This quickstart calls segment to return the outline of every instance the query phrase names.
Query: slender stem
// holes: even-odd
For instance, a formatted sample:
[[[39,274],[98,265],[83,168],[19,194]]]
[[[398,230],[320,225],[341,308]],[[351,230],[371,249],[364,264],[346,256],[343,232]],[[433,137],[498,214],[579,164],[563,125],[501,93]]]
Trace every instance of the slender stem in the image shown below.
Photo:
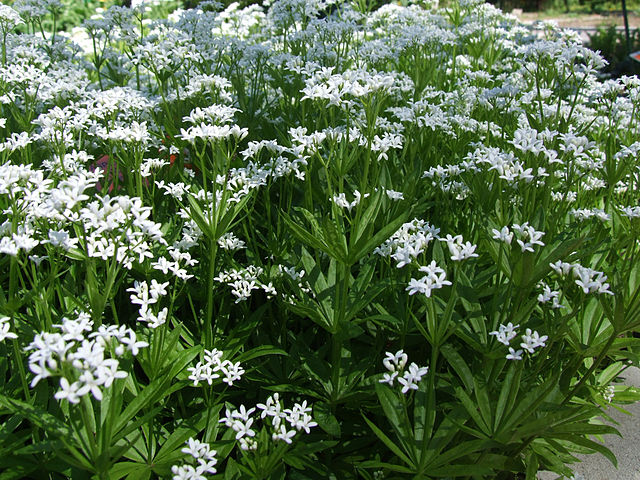
[[[205,338],[204,337],[205,348],[211,349],[213,347],[215,339],[215,322],[213,305],[213,301],[215,268],[217,249],[218,245],[216,239],[212,238],[210,245],[209,270],[207,280],[207,300],[206,315],[203,321],[204,332]]]

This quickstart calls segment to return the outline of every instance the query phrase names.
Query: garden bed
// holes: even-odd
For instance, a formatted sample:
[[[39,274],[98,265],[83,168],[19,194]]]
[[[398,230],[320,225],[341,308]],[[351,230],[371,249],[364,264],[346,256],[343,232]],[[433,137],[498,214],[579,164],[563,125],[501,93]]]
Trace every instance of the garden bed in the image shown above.
[[[465,0],[437,10],[432,4],[386,5],[372,12],[366,3],[279,0],[267,7],[201,2],[198,9],[171,11],[112,7],[67,33],[57,31],[66,11],[58,1],[19,0],[0,7],[0,203],[0,478],[229,479],[534,478],[540,469],[571,477],[576,453],[597,453],[615,463],[614,455],[596,439],[616,430],[599,419],[609,406],[634,402],[639,394],[614,382],[638,357],[640,310],[639,79],[597,80],[603,60],[572,35],[550,26],[537,38],[514,17],[481,2]]]

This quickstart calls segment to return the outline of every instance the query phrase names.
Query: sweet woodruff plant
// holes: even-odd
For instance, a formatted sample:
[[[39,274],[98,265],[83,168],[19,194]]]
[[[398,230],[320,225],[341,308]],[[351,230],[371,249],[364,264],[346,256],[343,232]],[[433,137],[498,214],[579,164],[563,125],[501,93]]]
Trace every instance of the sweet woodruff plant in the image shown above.
[[[374,10],[368,2],[285,0],[245,7],[206,1],[187,11],[170,2],[138,3],[131,8],[105,5],[74,26],[72,5],[55,0],[16,0],[0,8],[0,469],[12,478],[183,479],[363,479],[400,478],[532,479],[545,468],[570,479],[575,453],[592,452],[616,459],[597,439],[616,430],[602,422],[607,407],[637,401],[637,392],[620,384],[629,365],[638,365],[640,313],[640,81],[635,77],[603,78],[601,56],[583,46],[577,35],[549,25],[534,34],[513,17],[477,0],[452,1],[440,8],[430,3],[388,4]]]

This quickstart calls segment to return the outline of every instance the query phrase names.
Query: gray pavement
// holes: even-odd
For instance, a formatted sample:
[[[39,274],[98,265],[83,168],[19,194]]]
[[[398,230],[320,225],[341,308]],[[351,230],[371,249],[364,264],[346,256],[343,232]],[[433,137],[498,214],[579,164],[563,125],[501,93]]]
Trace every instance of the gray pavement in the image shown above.
[[[629,405],[624,405],[623,408],[634,415],[626,415],[613,408],[609,409],[609,415],[621,425],[615,427],[621,432],[622,438],[615,435],[604,435],[605,445],[611,449],[618,459],[618,470],[605,457],[599,454],[589,455],[575,455],[582,461],[571,466],[574,472],[581,474],[585,480],[640,480],[640,402]],[[624,384],[640,388],[640,369],[633,367],[628,369],[621,375],[626,377]],[[537,475],[540,480],[552,480],[560,478],[555,474],[548,472],[542,472]]]

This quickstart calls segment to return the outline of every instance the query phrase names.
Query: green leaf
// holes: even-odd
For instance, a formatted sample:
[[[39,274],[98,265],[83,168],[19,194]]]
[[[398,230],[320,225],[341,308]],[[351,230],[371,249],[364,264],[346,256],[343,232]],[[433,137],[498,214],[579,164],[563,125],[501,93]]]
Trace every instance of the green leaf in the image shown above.
[[[521,364],[510,363],[507,373],[503,381],[495,412],[494,429],[496,432],[499,428],[499,426],[505,412],[511,410],[516,397],[519,391],[521,374],[522,371]]]
[[[410,211],[407,211],[397,217],[371,237],[369,238],[364,236],[357,242],[349,253],[348,264],[353,265],[380,245],[395,233],[402,224],[406,222]]]
[[[484,436],[490,436],[491,432],[488,426],[480,414],[478,408],[476,404],[462,388],[456,387],[455,389],[457,398],[464,407],[474,421],[478,427],[483,432]]]
[[[271,345],[261,345],[245,352],[244,352],[236,357],[235,360],[241,362],[247,362],[256,358],[271,355],[279,355],[288,356],[287,352],[281,349],[275,347]]]
[[[368,206],[360,218],[358,223],[353,230],[353,233],[350,239],[350,249],[357,244],[364,234],[372,229],[373,226],[382,202],[382,189],[373,195],[369,200],[369,204]]]
[[[61,437],[68,439],[72,439],[72,432],[66,424],[51,414],[40,408],[20,400],[10,398],[4,395],[0,394],[0,405],[15,414],[25,418],[34,425],[57,437]]]
[[[539,466],[537,455],[531,450],[527,456],[526,466],[527,464],[526,475],[525,480],[536,480]]]
[[[486,382],[480,383],[477,378],[474,377],[474,390],[476,401],[484,422],[487,427],[488,431],[491,432],[491,427],[493,424],[493,420],[492,411],[489,398],[488,389]]]
[[[451,344],[447,343],[447,344],[442,345],[440,350],[442,354],[463,383],[467,391],[473,391],[474,385],[474,380],[473,375],[467,364],[463,358]]]
[[[126,476],[136,472],[140,471],[141,469],[148,470],[148,466],[137,462],[125,461],[114,464],[109,470],[109,480],[118,480]]]
[[[323,402],[316,402],[313,407],[314,417],[320,427],[331,436],[339,438],[341,435],[341,429],[338,421],[331,411],[329,405]]]
[[[313,306],[307,305],[297,300],[295,304],[287,304],[287,308],[291,310],[295,313],[303,317],[308,318],[317,324],[328,332],[334,334],[336,330],[332,323],[319,312],[318,309]]]
[[[415,465],[404,452],[388,437],[374,424],[363,415],[362,415],[365,421],[369,426],[377,437],[399,458],[412,469],[415,469]]]
[[[189,204],[191,208],[190,211],[190,216],[207,238],[214,239],[214,228],[210,225],[208,221],[205,217],[201,208],[197,201],[193,196],[188,194],[186,197]]]
[[[173,388],[169,388],[170,384],[180,371],[181,372],[199,353],[202,347],[198,346],[184,350],[178,354],[167,371],[160,374],[159,378],[155,380],[141,390],[118,417],[113,426],[113,431],[114,435],[118,434],[139,411],[152,405],[158,402],[178,389],[183,387],[179,385],[174,385]]]
[[[220,404],[215,406],[208,410],[207,416],[207,410],[200,412],[190,420],[188,425],[179,428],[173,431],[163,444],[154,458],[154,462],[158,463],[164,461],[166,457],[170,456],[183,447],[189,438],[197,436],[206,426],[207,419],[212,419],[217,422],[219,414],[224,405]]]
[[[279,212],[284,222],[291,231],[294,236],[305,245],[316,250],[324,251],[325,253],[329,254],[329,249],[322,240],[294,222],[290,216],[284,212]]]
[[[398,439],[409,456],[413,459],[415,458],[415,448],[413,436],[413,430],[405,409],[394,391],[386,385],[376,382],[375,387],[376,393],[389,422],[395,431]],[[412,463],[416,463],[414,460]]]
[[[360,468],[365,468],[386,469],[394,472],[410,474],[414,473],[413,469],[409,468],[399,465],[392,464],[384,462],[369,460],[371,461],[366,461],[359,464]]]
[[[222,218],[218,222],[215,228],[215,240],[219,239],[223,235],[230,229],[232,223],[238,215],[244,208],[248,202],[251,198],[251,195],[244,195],[239,202],[231,204],[227,203],[226,204],[229,208]]]
[[[334,258],[343,264],[349,264],[347,256],[348,250],[347,241],[342,229],[339,229],[334,219],[328,216],[323,219],[322,230],[325,244],[328,249],[327,253],[333,258]]]

